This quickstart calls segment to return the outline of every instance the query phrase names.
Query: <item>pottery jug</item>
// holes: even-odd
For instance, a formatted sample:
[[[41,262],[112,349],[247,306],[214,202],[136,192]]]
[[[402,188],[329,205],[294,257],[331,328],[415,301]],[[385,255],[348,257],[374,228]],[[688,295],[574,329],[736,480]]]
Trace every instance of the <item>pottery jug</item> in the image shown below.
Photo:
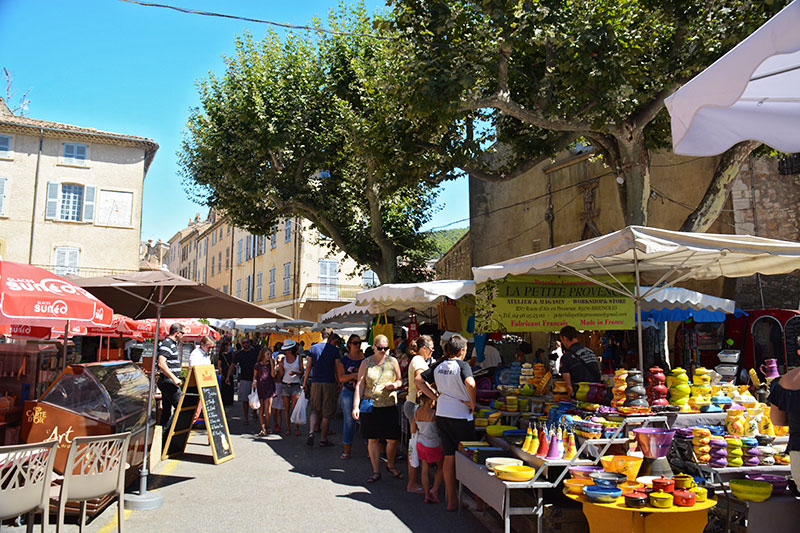
[[[688,376],[685,369],[678,367],[673,369],[671,374],[672,380],[672,385],[683,384],[688,384],[689,380]]]
[[[575,394],[575,398],[579,401],[583,402],[587,401],[587,396],[590,389],[590,382],[580,382],[578,389]]]
[[[777,359],[766,359],[764,364],[761,365],[760,368],[762,372],[767,379],[773,379],[779,377],[780,375],[777,368]]]
[[[745,426],[744,411],[740,409],[729,409],[727,412],[725,423],[726,430],[729,435],[740,436],[745,435]]]

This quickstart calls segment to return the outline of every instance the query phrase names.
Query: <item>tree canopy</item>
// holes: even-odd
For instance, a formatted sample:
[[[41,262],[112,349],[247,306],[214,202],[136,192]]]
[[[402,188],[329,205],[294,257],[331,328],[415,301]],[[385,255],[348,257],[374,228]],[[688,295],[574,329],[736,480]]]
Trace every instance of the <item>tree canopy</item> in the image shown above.
[[[408,104],[400,98],[405,80],[389,34],[372,37],[372,22],[362,8],[331,14],[329,25],[348,34],[339,35],[291,34],[282,39],[272,32],[258,42],[248,34],[237,39],[235,55],[226,59],[226,71],[220,76],[212,74],[199,84],[201,105],[191,113],[180,157],[186,186],[204,203],[225,211],[234,223],[258,234],[267,234],[278,219],[288,216],[304,216],[358,263],[375,271],[382,282],[411,281],[425,276],[424,262],[433,255],[433,243],[420,229],[431,218],[440,181],[452,177],[443,159],[452,126],[408,113]]]
[[[755,30],[788,2],[784,1],[708,0],[389,0],[393,7],[392,28],[402,37],[403,55],[412,74],[408,95],[420,114],[448,123],[481,119],[489,121],[488,135],[467,136],[454,155],[461,166],[479,179],[501,181],[516,177],[577,140],[589,141],[617,175],[626,224],[646,224],[650,187],[650,149],[669,147],[669,125],[663,99]],[[722,157],[705,198],[683,226],[688,230],[704,230],[718,215],[729,184],[747,155],[759,143],[740,143]],[[489,140],[508,149],[501,152],[483,150]]]

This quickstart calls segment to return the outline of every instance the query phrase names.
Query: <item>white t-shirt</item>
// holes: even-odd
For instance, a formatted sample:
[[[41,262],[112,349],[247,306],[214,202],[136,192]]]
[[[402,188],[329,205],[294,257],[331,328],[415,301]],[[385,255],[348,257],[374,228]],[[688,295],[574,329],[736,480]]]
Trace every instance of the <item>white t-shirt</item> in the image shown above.
[[[190,353],[189,362],[190,367],[198,365],[211,365],[212,363],[209,355],[208,355],[198,346]]]
[[[456,359],[449,359],[422,373],[423,379],[429,382],[434,380],[439,394],[436,406],[436,416],[456,419],[473,420],[473,416],[468,404],[463,402],[471,402],[464,380],[468,377],[472,377],[472,371],[466,362]]]
[[[502,359],[499,350],[493,346],[487,344],[484,348],[484,360],[478,364],[482,369],[495,368],[502,364]],[[478,357],[475,349],[473,349],[472,356]]]

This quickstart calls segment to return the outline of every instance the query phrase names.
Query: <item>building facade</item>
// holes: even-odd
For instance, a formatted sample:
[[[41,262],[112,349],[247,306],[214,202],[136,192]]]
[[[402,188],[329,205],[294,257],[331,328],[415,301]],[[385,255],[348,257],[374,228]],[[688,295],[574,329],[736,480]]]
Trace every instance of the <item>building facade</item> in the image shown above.
[[[0,256],[7,260],[38,265],[59,274],[89,276],[139,270],[143,180],[159,146],[153,140],[13,115],[0,98]]]

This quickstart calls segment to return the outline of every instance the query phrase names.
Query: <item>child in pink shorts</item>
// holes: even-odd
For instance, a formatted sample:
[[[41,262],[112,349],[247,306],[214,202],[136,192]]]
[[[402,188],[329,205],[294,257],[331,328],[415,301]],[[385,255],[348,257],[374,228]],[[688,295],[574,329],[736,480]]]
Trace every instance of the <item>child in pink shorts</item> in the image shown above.
[[[418,405],[411,423],[411,432],[417,434],[417,450],[421,468],[421,480],[425,495],[424,503],[439,503],[438,494],[443,478],[443,452],[435,419],[435,412],[432,399],[420,392],[417,401]],[[436,470],[433,487],[429,489],[429,471],[431,463],[436,465]]]

